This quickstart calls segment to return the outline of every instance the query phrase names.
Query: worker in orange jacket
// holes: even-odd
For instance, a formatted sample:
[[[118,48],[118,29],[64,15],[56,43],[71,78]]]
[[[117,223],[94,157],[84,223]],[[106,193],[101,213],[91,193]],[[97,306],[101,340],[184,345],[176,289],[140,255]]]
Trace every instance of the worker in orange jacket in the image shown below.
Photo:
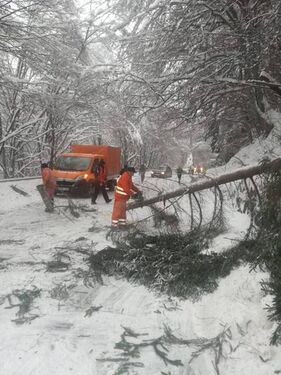
[[[41,173],[44,186],[47,194],[52,203],[53,205],[54,203],[54,198],[56,187],[56,179],[53,174],[52,170],[49,168],[47,163],[42,163],[41,166]]]
[[[121,174],[117,182],[115,189],[114,202],[112,216],[112,227],[116,227],[119,225],[126,225],[126,203],[130,197],[139,192],[139,189],[132,183],[132,178],[135,172],[135,167],[125,167],[121,172]]]

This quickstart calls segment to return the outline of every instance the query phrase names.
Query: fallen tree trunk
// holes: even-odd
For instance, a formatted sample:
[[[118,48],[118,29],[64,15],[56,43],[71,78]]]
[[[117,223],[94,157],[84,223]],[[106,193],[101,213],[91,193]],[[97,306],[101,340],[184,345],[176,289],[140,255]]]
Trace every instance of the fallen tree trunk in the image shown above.
[[[209,177],[200,182],[191,184],[191,185],[174,191],[159,195],[155,197],[138,202],[139,201],[133,202],[128,204],[127,210],[130,210],[146,206],[159,202],[164,201],[181,196],[181,195],[190,194],[207,189],[224,184],[242,179],[247,179],[259,174],[266,173],[275,172],[281,169],[281,158],[277,158],[272,161],[266,162],[262,164],[250,167],[246,167],[214,178]]]

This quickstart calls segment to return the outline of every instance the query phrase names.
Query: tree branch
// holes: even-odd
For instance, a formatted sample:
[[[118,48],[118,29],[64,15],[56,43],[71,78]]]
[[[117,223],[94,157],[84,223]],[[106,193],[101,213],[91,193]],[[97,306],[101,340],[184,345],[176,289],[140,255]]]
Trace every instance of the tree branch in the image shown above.
[[[237,170],[233,172],[226,174],[210,179],[206,179],[200,182],[192,184],[187,187],[175,190],[175,191],[164,194],[159,195],[155,197],[145,200],[141,202],[133,202],[128,204],[127,210],[130,210],[149,205],[159,202],[188,194],[192,194],[199,191],[211,188],[217,186],[242,179],[250,178],[258,174],[273,172],[281,170],[281,158],[277,158],[272,161],[268,162],[258,165]]]

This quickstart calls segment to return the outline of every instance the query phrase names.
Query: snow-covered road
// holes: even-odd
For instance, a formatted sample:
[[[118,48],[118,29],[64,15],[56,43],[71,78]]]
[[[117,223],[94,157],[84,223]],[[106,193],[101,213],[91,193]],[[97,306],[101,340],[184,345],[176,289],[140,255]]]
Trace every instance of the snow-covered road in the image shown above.
[[[219,374],[223,375],[244,374],[271,375],[281,370],[281,352],[279,348],[269,347],[269,339],[274,327],[268,320],[264,308],[268,299],[262,295],[259,283],[266,275],[249,271],[246,266],[235,270],[229,276],[221,281],[218,288],[213,294],[205,296],[197,302],[185,301],[158,295],[138,285],[133,285],[123,280],[105,277],[102,284],[91,278],[86,260],[88,251],[97,252],[112,243],[106,237],[110,220],[112,205],[106,205],[100,197],[98,203],[94,208],[84,199],[75,201],[89,211],[80,210],[80,218],[75,218],[62,208],[53,214],[46,213],[35,187],[38,180],[17,182],[15,185],[30,195],[24,197],[10,188],[11,183],[0,183],[0,283],[1,287],[0,298],[0,375],[63,375],[67,374],[82,375],[144,374],[149,375]],[[189,345],[165,341],[165,327],[169,327],[176,337],[187,340],[220,336],[221,354],[216,365],[217,350],[212,346],[199,352],[197,358],[191,355],[200,348],[194,344]],[[235,213],[230,232],[213,244],[218,249],[226,239],[241,231],[241,224],[245,223],[245,215]],[[140,348],[138,357],[130,357],[124,350],[124,345],[145,344]],[[147,211],[133,212],[133,218],[146,216]],[[165,345],[156,346],[152,343],[162,337]],[[65,199],[56,199],[56,205],[66,205]],[[157,349],[164,353],[169,360],[163,360]],[[156,184],[152,179],[148,183]]]

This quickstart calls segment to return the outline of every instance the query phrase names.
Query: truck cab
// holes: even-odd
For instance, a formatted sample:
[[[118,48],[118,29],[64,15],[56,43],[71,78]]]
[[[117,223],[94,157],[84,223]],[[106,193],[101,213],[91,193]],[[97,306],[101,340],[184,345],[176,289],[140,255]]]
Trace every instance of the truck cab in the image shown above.
[[[96,159],[105,161],[105,167],[107,179],[107,186],[111,189],[114,187],[116,179],[119,175],[120,167],[121,150],[117,147],[92,145],[80,145],[76,144],[71,146],[71,152],[59,154],[55,162],[53,172],[57,182],[57,186],[56,193],[68,194],[66,193],[87,195],[90,193],[92,185],[96,177],[93,172],[93,168],[94,160]]]

